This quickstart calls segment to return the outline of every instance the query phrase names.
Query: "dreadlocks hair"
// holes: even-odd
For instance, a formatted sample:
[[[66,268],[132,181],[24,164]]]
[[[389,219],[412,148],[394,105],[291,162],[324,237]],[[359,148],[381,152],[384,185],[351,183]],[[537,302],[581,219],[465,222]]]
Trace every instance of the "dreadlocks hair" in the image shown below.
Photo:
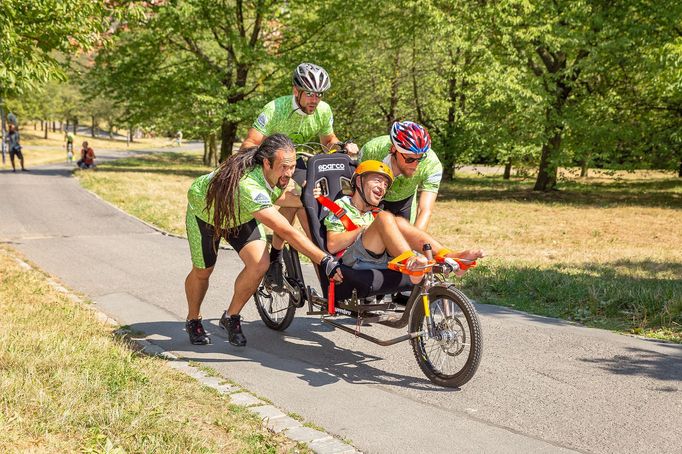
[[[262,165],[266,159],[273,166],[276,152],[280,150],[295,150],[293,142],[285,134],[274,134],[269,136],[258,146],[251,147],[232,155],[219,166],[209,184],[206,199],[206,210],[209,214],[213,208],[212,224],[216,237],[219,237],[235,233],[240,215],[240,191],[239,184],[242,177],[251,169],[257,165]]]

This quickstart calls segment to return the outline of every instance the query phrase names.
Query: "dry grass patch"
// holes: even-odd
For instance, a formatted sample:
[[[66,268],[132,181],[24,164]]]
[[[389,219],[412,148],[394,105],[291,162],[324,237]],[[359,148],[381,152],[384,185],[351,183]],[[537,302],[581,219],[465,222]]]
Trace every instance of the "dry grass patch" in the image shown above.
[[[48,285],[43,274],[34,270],[22,270],[13,257],[15,252],[6,247],[0,247],[0,308],[3,314],[3,328],[0,333],[0,452],[156,452],[163,453],[208,452],[251,453],[301,452],[300,446],[280,436],[275,436],[262,428],[259,419],[241,407],[231,405],[225,397],[164,365],[164,360],[138,355],[124,339],[113,336],[111,329],[98,323],[87,306],[74,303]]]
[[[461,178],[444,186],[430,229],[435,236],[456,247],[478,245],[490,254],[478,271],[469,274],[464,282],[480,301],[517,307],[523,310],[580,321],[595,326],[632,331],[659,337],[661,327],[670,339],[682,340],[682,249],[679,244],[682,233],[682,180],[670,177],[657,179],[633,178],[628,182],[615,178],[598,183],[566,183],[562,191],[538,194],[531,191],[532,182],[519,180],[507,182],[494,178]]]

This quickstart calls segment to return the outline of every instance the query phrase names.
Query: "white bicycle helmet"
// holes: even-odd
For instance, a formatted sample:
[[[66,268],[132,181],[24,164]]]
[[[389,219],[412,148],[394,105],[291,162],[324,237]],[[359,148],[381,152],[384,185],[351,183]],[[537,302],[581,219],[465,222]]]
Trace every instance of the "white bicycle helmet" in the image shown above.
[[[319,93],[322,93],[329,89],[331,85],[330,79],[328,74],[322,67],[309,63],[303,63],[298,65],[293,74],[293,85],[301,90]]]

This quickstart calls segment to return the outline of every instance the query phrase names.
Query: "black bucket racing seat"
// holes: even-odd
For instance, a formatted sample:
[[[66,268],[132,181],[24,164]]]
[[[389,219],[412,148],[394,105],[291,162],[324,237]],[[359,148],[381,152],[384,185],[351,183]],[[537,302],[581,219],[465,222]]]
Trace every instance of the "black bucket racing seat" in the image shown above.
[[[306,177],[306,184],[302,191],[301,200],[306,211],[313,242],[322,249],[327,251],[326,230],[323,220],[329,214],[329,210],[323,206],[315,199],[313,192],[316,185],[321,184],[323,195],[333,201],[345,195],[350,195],[351,191],[350,181],[357,165],[345,153],[332,153],[330,154],[318,154],[308,159]],[[342,264],[341,269],[344,278],[342,283],[335,286],[335,300],[342,300],[350,298],[354,289],[358,298],[365,298],[377,295],[383,295],[408,290],[413,287],[408,276],[388,269],[374,270],[355,270]],[[316,266],[316,270],[324,296],[328,297],[329,280],[320,266]]]

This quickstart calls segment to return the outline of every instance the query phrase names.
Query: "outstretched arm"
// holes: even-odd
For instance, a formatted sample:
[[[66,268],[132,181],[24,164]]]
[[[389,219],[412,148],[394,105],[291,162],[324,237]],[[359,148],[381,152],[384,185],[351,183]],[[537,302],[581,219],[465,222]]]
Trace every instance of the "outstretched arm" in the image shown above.
[[[324,136],[320,136],[320,142],[326,149],[330,149],[333,146],[340,141],[334,133]],[[353,143],[349,143],[346,147],[346,152],[347,150],[348,155],[354,158],[358,156],[358,148],[357,144]]]
[[[434,192],[422,191],[419,196],[417,215],[415,222],[415,227],[421,230],[426,231],[428,227],[435,203],[438,194]]]
[[[298,251],[308,257],[316,264],[320,264],[329,254],[319,248],[309,239],[303,234],[292,226],[284,216],[274,207],[269,207],[254,213],[254,218],[271,229],[278,235],[294,247]],[[340,281],[342,278],[341,272],[337,270],[334,279]]]

